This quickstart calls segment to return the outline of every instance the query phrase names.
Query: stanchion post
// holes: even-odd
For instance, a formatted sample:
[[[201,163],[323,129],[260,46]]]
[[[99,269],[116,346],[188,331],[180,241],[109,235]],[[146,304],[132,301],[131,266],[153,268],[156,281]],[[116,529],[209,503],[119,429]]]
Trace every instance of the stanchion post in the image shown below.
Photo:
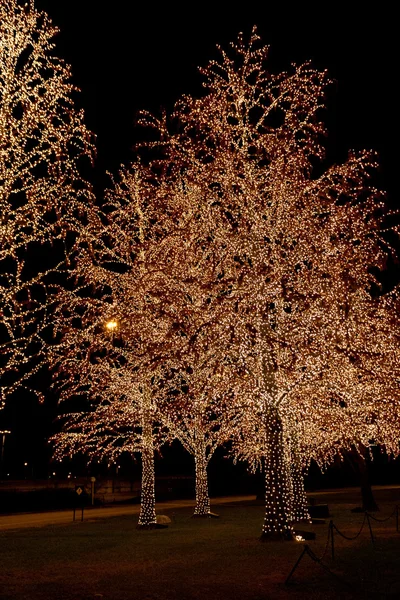
[[[288,576],[285,581],[285,585],[288,585],[289,581],[294,573],[303,557],[308,551],[308,545],[305,545],[302,552],[296,562]]]
[[[84,505],[82,504],[81,520],[82,523],[84,519],[83,520],[84,514]]]
[[[330,520],[329,526],[331,539],[331,557],[333,561],[334,559],[334,533],[333,520]]]
[[[73,523],[75,520],[75,512],[76,510],[74,505],[73,510]]]
[[[399,506],[397,503],[396,508],[396,532],[399,533]]]
[[[374,539],[371,525],[370,521],[370,517],[368,513],[366,512],[365,514],[366,516],[369,528],[371,539],[372,544],[374,544]]]

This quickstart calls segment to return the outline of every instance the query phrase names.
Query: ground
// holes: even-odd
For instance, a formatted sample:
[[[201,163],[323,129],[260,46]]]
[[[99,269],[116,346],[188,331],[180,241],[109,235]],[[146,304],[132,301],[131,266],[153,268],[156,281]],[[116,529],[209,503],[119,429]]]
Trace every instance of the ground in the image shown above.
[[[325,570],[308,556],[304,556],[288,587],[284,581],[304,548],[303,543],[287,542],[263,543],[259,541],[264,509],[252,500],[236,503],[226,503],[218,506],[219,519],[191,519],[192,510],[188,507],[162,510],[173,520],[168,529],[138,532],[134,517],[128,515],[37,528],[0,531],[0,600],[87,600],[91,599],[118,600],[198,600],[202,599],[217,600],[262,600],[287,598],[330,599],[364,598],[373,599],[400,598],[400,534],[396,532],[395,514],[385,523],[371,522],[374,538],[373,545],[367,525],[355,541],[348,541],[335,533],[335,560],[330,559],[330,544],[323,562],[332,572]],[[357,494],[343,493],[316,497],[317,502],[328,502],[333,521],[340,531],[350,537],[358,532],[364,516],[350,511],[358,502]],[[375,492],[381,510],[374,517],[381,519],[389,516],[400,499],[400,489]],[[313,552],[320,557],[326,546],[329,518],[325,524],[309,526],[317,535],[316,541],[308,542]]]

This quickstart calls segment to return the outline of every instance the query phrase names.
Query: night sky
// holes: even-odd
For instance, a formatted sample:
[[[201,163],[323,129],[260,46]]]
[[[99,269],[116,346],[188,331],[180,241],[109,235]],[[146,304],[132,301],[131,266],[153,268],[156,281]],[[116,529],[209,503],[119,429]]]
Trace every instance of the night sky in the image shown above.
[[[350,2],[341,6],[321,4],[319,9],[309,8],[305,2],[295,9],[288,3],[283,3],[279,9],[270,2],[245,2],[238,11],[231,3],[190,4],[172,3],[138,3],[131,0],[115,0],[103,4],[97,0],[36,0],[37,8],[45,10],[60,29],[56,53],[72,65],[73,81],[81,90],[77,105],[85,110],[87,126],[97,135],[97,161],[90,178],[98,193],[107,185],[106,171],[116,172],[121,163],[127,164],[134,158],[133,147],[143,134],[134,124],[137,113],[141,108],[157,113],[162,106],[169,110],[182,93],[200,94],[202,79],[196,68],[217,57],[216,44],[226,48],[241,30],[247,37],[255,24],[264,43],[270,45],[270,71],[278,71],[288,68],[291,62],[300,63],[309,59],[316,68],[326,69],[335,81],[329,99],[329,111],[326,115],[329,129],[328,146],[330,161],[345,160],[348,149],[372,148],[378,151],[381,167],[378,183],[382,189],[386,189],[392,206],[399,206],[395,177],[398,152],[394,147],[399,133],[397,84],[398,68],[395,64],[397,23],[394,13],[386,10],[383,3],[376,3],[373,10],[349,11]],[[44,438],[50,433],[52,416],[45,407],[39,416],[33,400],[23,422],[17,418],[21,411],[17,402],[8,417],[16,426],[14,441],[9,440],[9,451],[21,464],[33,447],[44,448]]]
[[[249,36],[253,25],[257,26],[264,43],[270,46],[270,71],[286,69],[292,62],[299,63],[310,59],[316,68],[326,68],[336,83],[332,90],[327,118],[330,134],[328,142],[330,154],[334,160],[344,159],[349,148],[374,148],[379,154],[382,167],[380,183],[394,202],[396,153],[391,150],[398,135],[398,102],[395,88],[398,69],[395,65],[397,28],[394,9],[388,10],[383,3],[374,3],[373,9],[354,10],[353,3],[321,4],[319,8],[308,7],[304,2],[293,10],[292,3],[250,2],[241,3],[239,10],[230,3],[141,3],[125,0],[101,3],[96,0],[36,0],[37,7],[46,10],[60,30],[57,42],[57,53],[72,65],[74,81],[82,91],[80,103],[86,114],[86,124],[97,136],[98,156],[94,178],[102,186],[106,180],[102,175],[106,170],[115,172],[121,163],[126,163],[133,159],[132,146],[143,134],[134,125],[137,111],[144,108],[156,113],[162,107],[170,109],[182,93],[201,94],[201,76],[196,69],[217,56],[216,44],[227,47],[240,31]]]

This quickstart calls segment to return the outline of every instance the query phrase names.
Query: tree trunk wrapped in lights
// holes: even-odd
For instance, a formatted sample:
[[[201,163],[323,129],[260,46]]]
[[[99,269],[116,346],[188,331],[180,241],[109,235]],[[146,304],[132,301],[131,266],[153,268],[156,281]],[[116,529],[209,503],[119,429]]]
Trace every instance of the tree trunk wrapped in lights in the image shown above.
[[[151,403],[148,392],[146,390],[143,392],[144,400],[144,405],[142,413],[142,445],[141,449],[142,471],[141,502],[138,524],[138,528],[153,528],[157,525],[155,506],[155,479],[154,456],[154,448],[153,433],[151,413]]]
[[[215,319],[219,320],[219,311],[211,309],[207,303],[202,311],[201,320],[192,315],[193,324],[197,331],[192,337],[180,369],[169,374],[168,383],[165,388],[164,400],[160,406],[163,422],[168,427],[172,438],[178,439],[185,449],[193,456],[195,464],[195,486],[196,504],[193,517],[214,517],[219,516],[211,512],[208,485],[207,467],[217,448],[229,441],[235,416],[230,409],[230,396],[233,387],[240,388],[241,378],[233,372],[230,362],[227,358],[228,344],[224,331],[214,324],[212,332],[203,333],[204,322],[207,325]]]
[[[265,467],[265,514],[262,533],[262,539],[280,539],[291,540],[293,536],[293,529],[290,524],[291,520],[290,485],[290,466],[287,462],[284,444],[284,434],[282,421],[277,410],[269,409],[265,419],[265,428],[266,434],[264,463]]]
[[[61,461],[65,458],[79,453],[85,455],[91,462],[107,460],[109,464],[116,463],[119,457],[124,454],[132,456],[139,454],[141,459],[141,503],[138,528],[149,529],[156,527],[154,452],[166,441],[166,432],[160,423],[152,385],[138,385],[127,368],[123,369],[115,365],[108,364],[104,355],[101,363],[87,367],[79,356],[68,379],[63,380],[65,388],[61,390],[63,400],[68,400],[71,396],[87,398],[89,402],[82,402],[82,411],[68,412],[60,416],[62,430],[51,439],[54,449],[54,457]],[[74,382],[73,376],[75,369],[79,366],[81,371]]]
[[[216,517],[217,515],[211,512],[208,484],[207,466],[217,447],[222,445],[228,438],[223,411],[222,402],[218,403],[211,400],[204,391],[198,393],[188,392],[184,395],[184,399],[177,399],[162,404],[162,421],[169,429],[172,438],[177,438],[186,450],[193,456],[195,465],[195,493],[196,503],[193,517]],[[193,381],[190,377],[188,382]]]
[[[194,511],[194,517],[209,516],[211,511],[210,508],[210,502],[208,490],[207,463],[204,440],[200,439],[196,442],[195,457],[195,466],[196,488],[196,505]]]
[[[292,519],[294,522],[311,521],[308,509],[308,504],[304,485],[303,466],[301,461],[299,444],[298,443],[298,432],[293,425],[290,429],[291,434],[288,438],[288,460],[290,467],[290,471],[289,482],[291,487],[290,494]]]

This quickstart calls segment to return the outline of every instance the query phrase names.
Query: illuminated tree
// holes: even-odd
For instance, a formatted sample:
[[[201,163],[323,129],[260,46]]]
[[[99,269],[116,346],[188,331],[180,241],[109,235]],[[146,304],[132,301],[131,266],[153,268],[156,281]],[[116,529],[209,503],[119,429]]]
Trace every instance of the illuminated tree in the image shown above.
[[[186,367],[169,377],[167,389],[161,407],[161,420],[168,428],[171,433],[171,437],[178,439],[186,450],[194,457],[195,463],[196,504],[193,517],[206,517],[217,516],[211,512],[208,485],[207,466],[217,448],[229,441],[232,429],[231,415],[228,409],[229,397],[232,393],[232,388],[226,388],[228,379],[226,372],[230,368],[230,364],[224,364],[224,360],[216,360],[216,356],[221,356],[216,345],[212,345],[213,350],[216,354],[209,356],[207,362],[207,352],[203,351],[191,364],[186,354],[185,359],[188,363]],[[223,390],[218,384],[219,380],[223,382]],[[196,350],[199,351],[197,340]]]
[[[376,282],[369,267],[383,268],[388,245],[378,213],[385,208],[381,195],[367,180],[376,163],[372,153],[351,154],[345,163],[324,168],[322,139],[326,131],[320,118],[329,81],[325,72],[318,72],[306,64],[275,76],[266,70],[267,47],[257,48],[258,38],[254,32],[248,46],[240,38],[233,46],[234,58],[222,51],[222,59],[204,68],[206,94],[200,99],[185,97],[176,105],[171,128],[165,119],[159,122],[144,114],[142,122],[157,128],[162,135],[162,148],[175,167],[202,190],[196,208],[199,220],[209,218],[209,236],[203,246],[203,265],[214,264],[214,276],[208,301],[222,303],[219,327],[226,330],[230,354],[236,345],[236,364],[253,383],[242,388],[236,406],[243,416],[235,422],[237,455],[252,461],[264,460],[266,479],[266,511],[262,535],[292,538],[291,522],[296,510],[293,497],[297,485],[289,468],[289,457],[299,445],[301,461],[307,463],[316,446],[326,461],[345,444],[366,443],[372,432],[370,420],[377,381],[373,377],[352,388],[359,375],[357,361],[360,353],[371,354],[372,333],[367,333],[368,323],[358,323],[366,306],[374,306],[368,291]],[[335,427],[328,436],[320,432],[334,422]],[[388,416],[382,405],[382,425]],[[387,426],[382,439],[391,435]]]
[[[100,331],[110,317],[121,323],[121,340],[116,367],[122,382],[160,402],[173,430],[183,423],[192,433],[203,426],[189,412],[221,400],[224,424],[238,457],[265,466],[266,509],[262,536],[292,538],[292,521],[307,517],[300,469],[315,457],[323,465],[343,448],[377,439],[395,452],[394,435],[389,429],[398,405],[397,391],[388,405],[385,394],[397,386],[373,375],[374,327],[382,328],[383,350],[378,361],[384,362],[398,340],[384,336],[387,319],[384,305],[372,299],[368,291],[376,282],[370,267],[383,268],[388,246],[378,212],[385,208],[380,193],[367,181],[376,159],[368,152],[350,155],[345,163],[324,168],[321,113],[328,80],[326,74],[315,71],[307,64],[273,76],[265,70],[266,48],[257,49],[258,39],[254,32],[248,46],[239,38],[233,60],[224,52],[220,63],[213,62],[204,70],[206,93],[199,101],[185,96],[177,105],[170,122],[143,115],[142,122],[159,130],[162,142],[148,143],[146,152],[156,150],[156,159],[123,172],[99,218],[87,227],[86,239],[76,267],[77,288],[67,297],[59,328],[67,327],[66,345],[70,372],[81,379],[96,355]],[[184,379],[188,389],[171,408],[167,408],[171,372]],[[89,385],[96,395],[103,385],[98,373]],[[106,412],[108,421],[112,421],[117,404]],[[202,449],[204,430],[193,451]],[[102,415],[97,427],[107,436]],[[208,509],[206,494],[202,496],[203,511]],[[388,368],[382,364],[382,373],[389,375]],[[205,467],[198,481],[205,481]],[[95,442],[101,449],[103,436]]]
[[[58,374],[56,383],[61,389],[61,400],[66,403],[78,395],[89,400],[86,411],[79,403],[76,409],[62,416],[63,429],[54,439],[57,457],[80,451],[92,457],[115,459],[122,452],[140,452],[142,460],[142,493],[139,526],[149,528],[156,525],[154,489],[154,452],[166,438],[158,403],[166,395],[165,374],[178,367],[182,350],[187,344],[187,337],[182,336],[176,313],[176,298],[182,295],[180,282],[174,279],[174,243],[182,240],[177,233],[175,198],[164,183],[155,184],[153,172],[139,165],[128,170],[122,170],[99,215],[93,214],[86,228],[86,236],[76,262],[73,284],[64,290],[56,320],[58,334],[62,336],[62,343],[55,349],[54,364]]]
[[[53,55],[54,44],[52,40],[57,31],[51,24],[46,14],[36,10],[32,0],[23,4],[15,0],[3,0],[0,7],[0,208],[1,212],[0,235],[0,311],[2,318],[0,345],[1,358],[0,371],[8,374],[2,385],[3,398],[19,385],[25,384],[41,363],[45,349],[42,332],[46,312],[52,312],[49,288],[56,282],[49,277],[65,259],[66,253],[73,243],[74,235],[81,227],[81,219],[89,194],[88,187],[78,171],[80,157],[92,155],[93,148],[90,136],[83,123],[83,114],[75,109],[73,98],[75,88],[70,82],[70,68]]]
[[[135,371],[131,372],[125,359],[131,354],[125,345],[123,352],[119,354],[107,347],[107,340],[103,337],[104,347],[100,349],[101,332],[97,331],[99,353],[97,357],[94,344],[90,342],[90,356],[77,355],[71,371],[68,373],[72,359],[67,357],[62,374],[64,379],[61,400],[67,402],[74,396],[79,399],[78,406],[61,416],[62,432],[53,436],[54,458],[61,460],[66,456],[83,454],[91,461],[101,461],[105,458],[109,463],[115,463],[122,453],[128,453],[132,458],[136,454],[140,454],[142,469],[141,504],[138,527],[147,529],[156,527],[155,494],[154,453],[165,441],[167,431],[161,426],[157,404],[150,381],[147,386],[138,383]],[[78,380],[75,368],[78,364],[84,373]]]

